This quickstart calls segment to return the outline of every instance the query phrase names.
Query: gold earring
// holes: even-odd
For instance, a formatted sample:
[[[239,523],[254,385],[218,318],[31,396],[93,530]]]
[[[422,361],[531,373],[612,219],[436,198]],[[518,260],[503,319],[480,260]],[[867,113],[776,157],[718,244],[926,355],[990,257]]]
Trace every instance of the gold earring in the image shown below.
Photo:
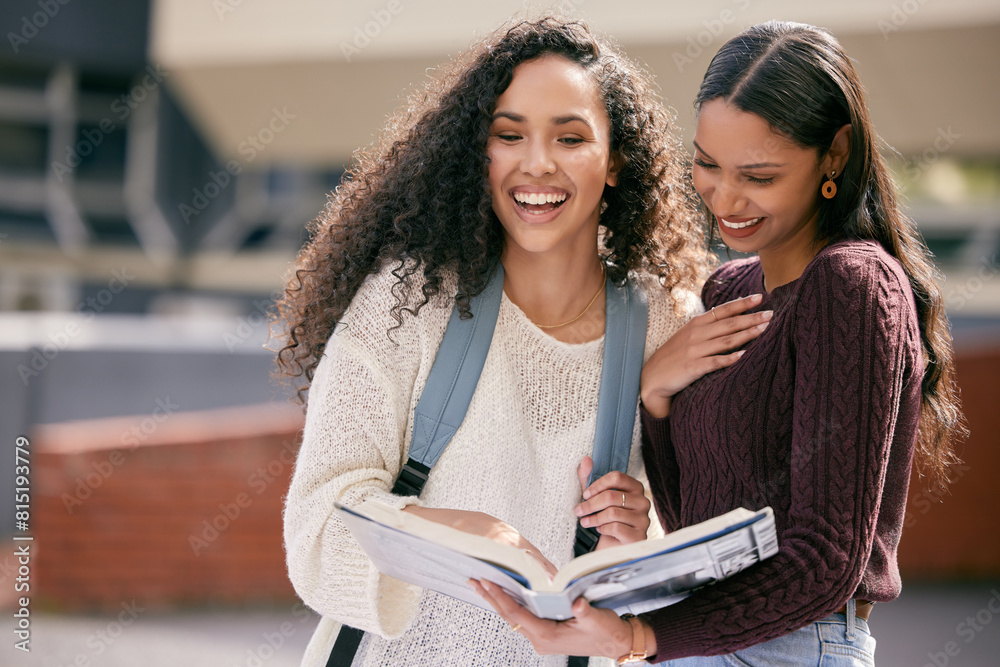
[[[837,189],[836,183],[832,180],[836,174],[835,169],[829,177],[829,179],[823,185],[821,191],[824,198],[831,199],[836,195]]]

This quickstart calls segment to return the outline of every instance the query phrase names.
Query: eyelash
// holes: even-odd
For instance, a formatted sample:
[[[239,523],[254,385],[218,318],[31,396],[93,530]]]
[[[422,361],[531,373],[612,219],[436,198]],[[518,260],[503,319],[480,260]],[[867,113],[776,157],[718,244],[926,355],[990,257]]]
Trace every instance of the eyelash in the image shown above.
[[[495,135],[499,139],[506,142],[512,142],[520,140],[522,136],[518,134],[501,132]],[[575,146],[584,142],[584,139],[576,137],[564,137],[557,140],[569,146]]]
[[[752,183],[760,185],[766,185],[772,183],[775,177],[759,178],[749,175],[745,175],[746,179]],[[699,158],[695,158],[694,163],[703,168],[711,170],[714,169],[718,169],[718,166],[713,164],[707,163]]]

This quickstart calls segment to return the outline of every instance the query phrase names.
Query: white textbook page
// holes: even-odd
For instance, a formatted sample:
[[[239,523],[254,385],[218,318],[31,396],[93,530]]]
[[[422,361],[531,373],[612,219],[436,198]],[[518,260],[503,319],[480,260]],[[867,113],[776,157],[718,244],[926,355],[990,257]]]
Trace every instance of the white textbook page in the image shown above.
[[[418,586],[431,589],[492,611],[491,607],[471,589],[467,583],[469,579],[486,579],[502,587],[513,597],[530,609],[535,609],[529,592],[522,583],[523,578],[487,560],[466,554],[373,520],[350,508],[338,507],[338,514],[351,530],[355,538],[384,574]]]

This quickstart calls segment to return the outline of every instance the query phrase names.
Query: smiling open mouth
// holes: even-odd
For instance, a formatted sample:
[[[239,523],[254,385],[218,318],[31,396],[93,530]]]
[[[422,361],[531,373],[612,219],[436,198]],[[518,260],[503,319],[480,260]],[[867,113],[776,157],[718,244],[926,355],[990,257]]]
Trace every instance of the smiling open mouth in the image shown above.
[[[568,196],[566,193],[532,193],[516,192],[511,195],[519,207],[524,211],[535,214],[540,214],[549,212],[561,206],[566,200]]]
[[[759,223],[764,218],[760,217],[756,217],[745,221],[731,221],[721,218],[719,218],[722,223],[726,228],[733,229],[741,229],[753,226]]]

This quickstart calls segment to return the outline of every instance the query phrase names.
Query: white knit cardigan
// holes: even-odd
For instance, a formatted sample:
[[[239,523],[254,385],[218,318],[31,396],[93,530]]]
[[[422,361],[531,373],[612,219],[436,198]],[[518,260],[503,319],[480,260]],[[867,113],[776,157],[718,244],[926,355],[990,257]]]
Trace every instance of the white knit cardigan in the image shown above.
[[[541,331],[504,295],[490,351],[466,418],[431,473],[421,497],[398,497],[389,492],[406,456],[412,429],[411,419],[451,313],[456,280],[447,280],[441,294],[394,330],[392,286],[397,280],[388,269],[367,278],[327,345],[310,388],[303,440],[284,510],[284,536],[290,578],[300,598],[323,617],[301,663],[304,667],[323,666],[342,622],[367,631],[354,665],[566,665],[566,656],[538,656],[527,641],[496,614],[381,575],[332,511],[334,500],[351,507],[373,497],[397,507],[413,504],[487,512],[513,525],[558,567],[571,559],[576,519],[571,509],[582,499],[576,472],[579,461],[592,450],[604,338],[581,344],[563,344]],[[650,298],[646,358],[698,309],[698,299],[688,292],[666,292],[653,276],[634,276]],[[639,423],[636,419],[629,473],[644,480],[639,449]]]

